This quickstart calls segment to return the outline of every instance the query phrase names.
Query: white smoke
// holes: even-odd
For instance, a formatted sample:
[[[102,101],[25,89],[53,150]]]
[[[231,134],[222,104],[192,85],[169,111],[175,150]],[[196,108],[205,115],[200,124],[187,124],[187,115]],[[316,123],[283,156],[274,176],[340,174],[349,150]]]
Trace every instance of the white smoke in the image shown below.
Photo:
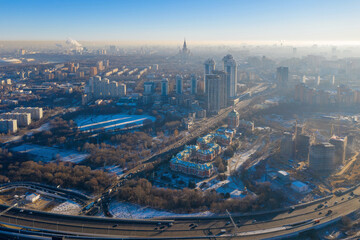
[[[77,41],[71,38],[67,38],[66,43],[70,45],[74,46],[78,48],[82,47],[82,45]]]

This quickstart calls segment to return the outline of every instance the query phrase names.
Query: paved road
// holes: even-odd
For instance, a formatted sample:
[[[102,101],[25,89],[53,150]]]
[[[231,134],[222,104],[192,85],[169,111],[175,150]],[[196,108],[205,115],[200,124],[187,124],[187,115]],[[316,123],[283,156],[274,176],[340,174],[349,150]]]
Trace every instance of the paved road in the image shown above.
[[[151,221],[115,219],[105,218],[56,215],[50,214],[46,214],[33,211],[30,215],[29,211],[20,212],[19,209],[13,209],[0,216],[0,222],[3,226],[8,227],[12,224],[23,228],[34,229],[38,232],[48,231],[71,233],[77,235],[102,237],[156,239],[179,239],[183,237],[193,239],[197,238],[226,237],[231,237],[235,239],[264,239],[282,236],[309,229],[349,214],[359,209],[360,202],[358,197],[351,197],[350,194],[338,197],[334,197],[328,201],[323,200],[322,204],[327,205],[327,208],[315,209],[319,204],[319,202],[305,208],[296,208],[293,212],[284,211],[276,213],[269,213],[264,215],[241,217],[233,216],[234,220],[238,226],[238,233],[230,221],[228,217],[217,219],[202,217],[190,219],[175,218],[153,219]],[[196,227],[191,228],[190,224],[196,224]],[[327,215],[329,209],[333,212]],[[172,227],[167,225],[172,222]],[[1,211],[5,207],[0,207]],[[318,218],[319,222],[315,222]],[[356,193],[360,192],[358,189]]]

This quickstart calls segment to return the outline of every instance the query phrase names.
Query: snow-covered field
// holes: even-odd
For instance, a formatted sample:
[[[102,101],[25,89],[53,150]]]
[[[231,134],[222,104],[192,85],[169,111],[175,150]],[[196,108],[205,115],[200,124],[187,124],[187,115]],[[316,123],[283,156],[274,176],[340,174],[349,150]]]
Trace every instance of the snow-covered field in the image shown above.
[[[32,144],[24,144],[13,148],[11,148],[11,151],[18,152],[31,155],[34,159],[34,160],[38,161],[49,162],[55,159],[59,156],[59,160],[64,161],[76,163],[78,163],[84,160],[89,154],[80,153],[75,151],[60,149]]]
[[[115,114],[110,115],[96,115],[80,116],[75,119],[75,122],[81,131],[94,131],[102,129],[109,130],[117,129],[121,129],[130,126],[142,126],[143,122],[147,119],[153,122],[156,121],[154,117],[146,115],[129,115]]]
[[[123,169],[119,166],[108,166],[103,169],[111,173],[115,173],[118,176],[120,176],[124,174]]]
[[[251,155],[258,151],[261,146],[261,144],[259,143],[255,145],[250,149],[245,152],[239,153],[235,153],[235,155],[230,159],[229,164],[228,170],[230,170],[230,172],[234,172],[238,171],[238,170],[245,161],[249,159]]]
[[[53,208],[50,212],[55,213],[70,215],[78,215],[81,209],[81,206],[78,204],[72,201],[66,201]]]
[[[110,205],[110,212],[113,216],[118,218],[137,219],[144,219],[161,217],[178,216],[210,216],[214,214],[210,212],[209,211],[197,213],[189,214],[178,214],[170,212],[157,210],[155,209],[144,207],[134,204],[123,202],[112,202]]]

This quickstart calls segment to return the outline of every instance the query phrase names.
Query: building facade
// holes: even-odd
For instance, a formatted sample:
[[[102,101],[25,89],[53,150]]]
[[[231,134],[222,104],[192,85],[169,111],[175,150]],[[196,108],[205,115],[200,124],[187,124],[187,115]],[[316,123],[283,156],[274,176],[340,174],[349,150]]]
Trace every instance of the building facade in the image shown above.
[[[3,133],[15,133],[17,130],[17,120],[13,119],[0,119],[0,132]]]
[[[214,113],[218,113],[221,109],[226,107],[227,105],[227,101],[226,80],[226,75],[224,72],[218,71],[213,71],[213,74],[210,74],[206,75],[206,79],[205,83],[206,83],[205,89],[206,89],[207,111]]]
[[[0,119],[13,119],[17,120],[17,122],[18,126],[25,127],[31,124],[31,114],[29,113],[2,113],[4,114],[0,114]]]
[[[224,72],[226,73],[227,95],[229,98],[233,98],[236,97],[237,93],[237,65],[235,60],[234,60],[232,55],[228,54],[223,59],[224,68]]]
[[[40,120],[43,116],[43,109],[38,107],[16,107],[13,112],[18,113],[30,113],[31,115],[31,119],[34,120]]]
[[[310,146],[309,157],[309,168],[313,171],[318,174],[328,174],[335,170],[336,163],[335,160],[335,146],[327,142],[323,142],[325,143],[319,143],[313,144]]]
[[[228,115],[227,119],[228,121],[228,127],[232,129],[237,129],[235,128],[239,127],[239,120],[240,122],[239,114],[234,108]]]
[[[278,86],[278,87],[283,88],[287,87],[289,79],[289,74],[288,67],[278,67],[277,70],[276,74],[276,78]]]
[[[175,79],[176,81],[176,94],[183,94],[183,78],[179,75],[177,75]]]

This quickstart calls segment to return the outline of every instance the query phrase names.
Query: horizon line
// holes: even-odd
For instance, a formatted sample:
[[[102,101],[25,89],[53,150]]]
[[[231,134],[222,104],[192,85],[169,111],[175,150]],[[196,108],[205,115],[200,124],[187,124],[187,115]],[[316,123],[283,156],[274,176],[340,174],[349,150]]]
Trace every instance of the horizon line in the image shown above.
[[[360,40],[339,40],[335,41],[331,40],[330,41],[318,40],[249,40],[233,41],[229,40],[211,41],[193,41],[186,39],[187,43],[194,46],[203,45],[220,46],[218,45],[246,46],[267,45],[296,46],[311,46],[315,45],[322,46],[355,46],[360,45]],[[146,45],[155,46],[164,45],[171,46],[175,45],[179,46],[183,44],[183,41],[167,40],[152,40],[148,41],[136,40],[76,40],[80,43],[85,44],[93,44],[134,45],[134,46],[141,45]],[[42,43],[46,42],[51,43],[59,43],[66,42],[66,39],[62,40],[42,40],[0,40],[0,43]]]

